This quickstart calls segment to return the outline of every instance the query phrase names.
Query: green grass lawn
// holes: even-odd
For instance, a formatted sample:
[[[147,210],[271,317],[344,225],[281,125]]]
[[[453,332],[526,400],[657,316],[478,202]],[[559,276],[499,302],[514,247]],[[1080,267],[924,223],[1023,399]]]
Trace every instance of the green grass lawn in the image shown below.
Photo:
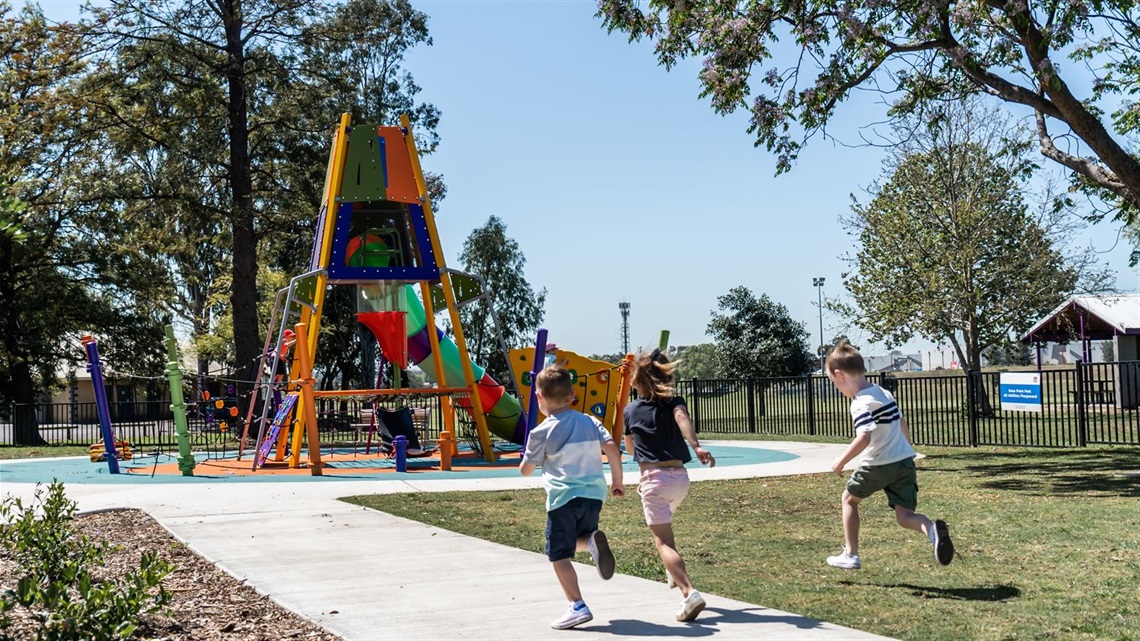
[[[45,458],[88,455],[90,447],[78,445],[51,445],[30,447],[18,446],[0,446],[0,460],[7,460],[33,458]]]
[[[44,446],[0,446],[0,460],[61,457],[72,456],[87,456],[89,452],[89,445],[67,444],[51,444]],[[131,441],[132,452],[137,456],[148,455],[156,449],[169,453],[178,453],[177,444],[163,443],[156,445],[146,442],[139,443]],[[192,451],[220,451],[223,447],[222,440],[212,433],[208,442],[199,437],[191,438]],[[227,438],[224,445],[227,450],[237,450],[238,440]],[[251,448],[250,441],[247,441],[247,448]]]
[[[881,495],[865,501],[862,516],[862,571],[845,571],[827,567],[824,558],[838,551],[842,538],[838,501],[844,482],[833,474],[695,483],[675,522],[680,549],[700,590],[902,639],[1140,639],[1140,448],[1089,448],[1081,450],[922,448],[927,458],[919,462],[920,511],[947,520],[961,556],[948,567],[938,566],[924,537],[897,526]],[[344,500],[470,535],[540,553],[543,547],[544,510],[542,490],[504,492],[361,496]],[[636,493],[608,502],[601,519],[618,559],[618,572],[663,581],[663,572],[643,520]]]

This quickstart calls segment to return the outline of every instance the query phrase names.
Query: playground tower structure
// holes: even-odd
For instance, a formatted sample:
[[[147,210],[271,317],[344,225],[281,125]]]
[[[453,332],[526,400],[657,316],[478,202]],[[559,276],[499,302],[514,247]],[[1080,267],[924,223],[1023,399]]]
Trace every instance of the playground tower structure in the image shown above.
[[[270,422],[272,381],[262,380],[263,402],[257,444],[260,451],[274,443],[278,462],[284,459],[286,440],[291,435],[290,467],[299,467],[303,437],[309,440],[309,466],[319,475],[320,451],[312,444],[319,438],[313,422],[313,397],[343,394],[378,397],[389,392],[408,393],[416,390],[339,390],[335,392],[312,392],[312,366],[319,362],[318,341],[326,291],[330,286],[349,285],[356,286],[358,320],[374,332],[386,359],[404,368],[417,363],[438,385],[445,421],[453,420],[450,393],[474,421],[481,452],[488,461],[496,460],[488,426],[489,414],[498,436],[521,443],[525,435],[525,420],[517,400],[471,361],[459,312],[463,304],[488,297],[480,278],[447,268],[409,119],[402,115],[401,126],[353,125],[349,114],[343,114],[335,131],[308,272],[297,276],[279,292],[265,347],[270,372],[277,372],[288,351],[286,329],[296,329],[297,339],[287,380],[287,394],[300,396],[281,405],[294,407],[285,417]],[[454,335],[454,343],[434,324],[435,310],[446,308]]]

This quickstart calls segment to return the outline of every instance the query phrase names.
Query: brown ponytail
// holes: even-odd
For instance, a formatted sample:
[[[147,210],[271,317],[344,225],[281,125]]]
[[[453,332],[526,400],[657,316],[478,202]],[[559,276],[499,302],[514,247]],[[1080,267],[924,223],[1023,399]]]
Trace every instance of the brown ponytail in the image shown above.
[[[632,386],[644,400],[651,402],[662,400],[669,400],[675,397],[674,382],[674,373],[679,363],[671,363],[661,350],[655,348],[652,352],[639,354],[635,361],[635,369],[632,380]]]

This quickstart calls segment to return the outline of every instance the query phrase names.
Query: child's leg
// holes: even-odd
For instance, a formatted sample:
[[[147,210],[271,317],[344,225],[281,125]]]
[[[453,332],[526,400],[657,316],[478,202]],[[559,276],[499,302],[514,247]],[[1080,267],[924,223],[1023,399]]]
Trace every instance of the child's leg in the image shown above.
[[[572,603],[582,600],[577,574],[572,564],[571,559],[561,559],[563,560],[553,561],[552,564],[556,575],[567,599]]]
[[[588,544],[590,536],[591,535],[587,534],[579,537],[576,541],[575,553],[579,553],[588,551]]]
[[[895,505],[894,508],[898,524],[905,528],[921,532],[929,537],[934,527],[932,521],[924,515],[916,512],[913,509],[899,505]]]
[[[847,554],[853,556],[858,554],[858,548],[859,530],[860,526],[858,508],[861,499],[853,495],[849,491],[845,490],[842,497],[842,518],[844,533],[845,545]]]
[[[581,549],[582,542],[578,534],[578,521],[581,499],[574,499],[567,504],[548,512],[546,531],[547,544],[546,552],[565,595],[570,602],[582,600],[577,575],[572,563],[573,554]]]
[[[672,527],[672,515],[687,495],[689,480],[685,468],[658,468],[643,471],[639,487],[645,518],[653,536],[655,545],[666,569],[673,581],[681,590],[683,596],[687,596],[693,589],[684,561],[676,549],[675,536]]]
[[[693,588],[688,575],[685,563],[681,555],[677,552],[674,533],[670,523],[649,524],[658,553],[670,575],[681,590],[683,596],[687,596]]]
[[[924,515],[916,512],[918,497],[918,487],[915,466],[912,459],[907,459],[894,464],[897,468],[897,478],[884,488],[890,505],[895,510],[897,523],[902,527],[923,533],[933,539],[934,524]]]

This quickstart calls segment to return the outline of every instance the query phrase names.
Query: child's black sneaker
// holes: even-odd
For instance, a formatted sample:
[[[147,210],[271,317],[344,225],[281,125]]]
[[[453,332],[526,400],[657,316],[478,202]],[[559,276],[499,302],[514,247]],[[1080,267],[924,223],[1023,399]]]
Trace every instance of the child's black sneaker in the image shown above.
[[[934,520],[934,535],[932,539],[934,554],[939,563],[943,565],[949,565],[953,559],[955,551],[953,543],[949,533],[947,524],[941,520]]]

